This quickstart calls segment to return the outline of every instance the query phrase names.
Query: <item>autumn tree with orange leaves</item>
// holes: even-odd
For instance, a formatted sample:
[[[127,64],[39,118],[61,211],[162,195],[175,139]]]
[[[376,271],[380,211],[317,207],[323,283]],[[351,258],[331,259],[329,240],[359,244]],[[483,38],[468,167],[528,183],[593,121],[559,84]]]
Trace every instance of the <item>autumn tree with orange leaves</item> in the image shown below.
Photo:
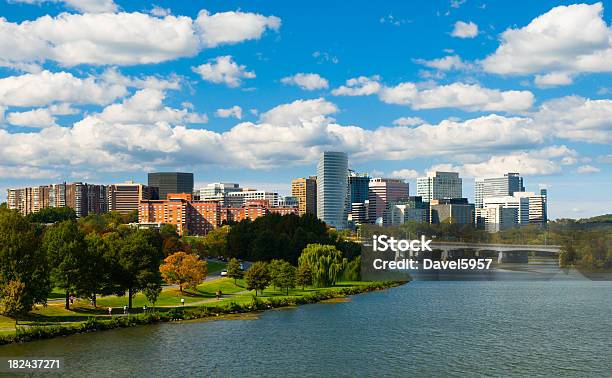
[[[207,272],[207,262],[201,260],[195,255],[185,253],[185,252],[180,251],[176,252],[164,259],[164,263],[159,267],[164,280],[168,283],[178,285],[181,292],[183,291],[183,287],[190,288],[194,288],[205,279]]]

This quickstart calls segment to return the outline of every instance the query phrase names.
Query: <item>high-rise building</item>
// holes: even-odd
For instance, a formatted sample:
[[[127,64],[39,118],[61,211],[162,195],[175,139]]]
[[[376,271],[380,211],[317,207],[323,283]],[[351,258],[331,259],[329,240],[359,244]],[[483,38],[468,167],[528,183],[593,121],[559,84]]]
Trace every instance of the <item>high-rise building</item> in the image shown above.
[[[238,183],[223,183],[219,182],[217,183],[211,183],[204,187],[199,189],[199,196],[200,200],[217,200],[222,201],[223,204],[228,205],[226,197],[228,193],[237,192],[241,192],[242,190]]]
[[[292,196],[298,198],[298,204],[299,214],[303,215],[307,213],[317,215],[317,180],[315,175],[308,178],[300,178],[292,180],[291,187],[291,192]]]
[[[372,178],[369,182],[369,196],[368,217],[370,221],[376,221],[382,217],[385,224],[389,224],[388,204],[400,200],[407,200],[409,196],[409,184],[402,179],[384,178]]]
[[[475,219],[475,209],[474,204],[468,203],[467,198],[448,198],[444,199],[435,199],[430,202],[430,223],[437,224],[446,222],[454,224],[473,224]]]
[[[529,224],[529,199],[526,197],[513,196],[498,196],[484,197],[483,204],[482,208],[486,207],[490,205],[495,206],[499,205],[503,208],[509,208],[516,209],[515,216],[516,216],[514,224],[519,225],[525,225]]]
[[[80,182],[75,182],[73,183],[65,184],[65,201],[67,206],[75,210],[77,217],[83,217],[93,213],[102,213],[108,211],[106,186],[102,185],[89,184]]]
[[[347,225],[348,201],[348,157],[346,153],[328,151],[323,153],[317,165],[317,216],[328,225],[337,229],[345,229]]]
[[[433,171],[428,173],[426,177],[417,178],[417,196],[421,196],[424,202],[430,202],[433,200],[453,198],[462,198],[462,180],[457,172],[445,172]]]
[[[476,215],[477,227],[492,233],[509,229],[517,226],[518,209],[513,207],[505,207],[501,204],[485,203],[483,208],[476,208]]]
[[[155,173],[148,173],[148,186],[150,187],[157,188],[158,198],[164,200],[168,194],[187,193],[191,195],[193,193],[194,181],[193,173],[169,172],[157,172]]]
[[[475,204],[476,208],[483,208],[483,199],[487,197],[512,196],[516,192],[524,192],[523,179],[518,173],[507,173],[502,177],[478,178],[475,181]]]
[[[408,222],[429,223],[429,202],[422,202],[422,197],[418,196],[411,196],[407,199],[391,202],[388,204],[389,220],[389,224],[396,225]]]
[[[371,178],[368,174],[362,174],[349,170],[349,174],[348,178],[349,184],[349,188],[350,204],[355,203],[363,203],[369,199],[369,185]]]
[[[520,198],[528,198],[529,202],[529,223],[544,226],[547,224],[547,193],[537,195],[533,192],[515,192],[513,195]]]
[[[122,214],[128,214],[133,211],[138,209],[140,201],[153,199],[155,197],[153,191],[147,186],[131,181],[125,181],[127,182],[110,185],[108,187],[108,201],[109,211],[116,211]]]
[[[363,202],[352,203],[351,206],[350,220],[354,226],[358,226],[364,224],[368,222],[367,212],[369,201],[367,200]]]

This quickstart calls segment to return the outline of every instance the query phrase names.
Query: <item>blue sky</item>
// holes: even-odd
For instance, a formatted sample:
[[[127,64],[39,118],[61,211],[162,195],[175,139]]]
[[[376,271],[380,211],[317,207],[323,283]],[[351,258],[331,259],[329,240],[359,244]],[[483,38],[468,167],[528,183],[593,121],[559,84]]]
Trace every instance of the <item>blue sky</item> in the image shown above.
[[[413,194],[415,178],[430,169],[456,169],[464,179],[464,194],[473,199],[473,178],[517,171],[524,175],[528,191],[549,187],[550,217],[583,217],[612,211],[612,201],[606,192],[612,183],[612,3],[464,1],[414,2],[312,1],[304,5],[278,1],[226,1],[154,2],[98,0],[14,0],[0,3],[0,105],[0,199],[5,197],[5,188],[65,181],[111,183],[126,180],[145,181],[147,170],[193,170],[197,184],[230,180],[248,186],[287,192],[291,178],[314,174],[317,156],[324,150],[348,151],[352,168],[379,176],[408,179]]]

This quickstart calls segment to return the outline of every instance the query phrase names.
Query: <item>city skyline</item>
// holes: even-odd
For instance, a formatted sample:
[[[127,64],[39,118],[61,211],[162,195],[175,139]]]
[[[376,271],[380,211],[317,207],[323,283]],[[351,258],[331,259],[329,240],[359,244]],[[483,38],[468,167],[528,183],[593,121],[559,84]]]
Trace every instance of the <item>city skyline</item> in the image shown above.
[[[430,170],[457,171],[463,179],[463,197],[474,199],[474,178],[519,171],[526,180],[526,191],[539,192],[540,186],[550,188],[549,219],[595,216],[612,208],[612,201],[604,190],[612,183],[610,151],[612,112],[610,64],[611,3],[571,4],[548,1],[510,6],[501,3],[476,1],[411,4],[357,2],[351,7],[327,7],[323,15],[317,8],[282,4],[247,4],[231,1],[218,5],[158,1],[155,7],[145,2],[107,1],[94,9],[74,2],[14,0],[0,3],[4,40],[17,42],[0,46],[0,157],[0,200],[5,201],[7,188],[76,181],[109,184],[131,180],[145,184],[147,171],[194,171],[196,188],[211,182],[239,182],[243,185],[289,195],[292,178],[314,175],[318,156],[325,150],[347,151],[351,168],[375,177],[404,178],[416,189],[416,178]],[[106,36],[95,29],[103,20],[117,34]],[[328,26],[319,30],[310,25],[315,18]],[[115,40],[128,41],[135,49],[127,50]],[[239,17],[244,29],[231,28]],[[521,39],[529,40],[528,45],[516,48]],[[555,49],[549,41],[564,41]]]

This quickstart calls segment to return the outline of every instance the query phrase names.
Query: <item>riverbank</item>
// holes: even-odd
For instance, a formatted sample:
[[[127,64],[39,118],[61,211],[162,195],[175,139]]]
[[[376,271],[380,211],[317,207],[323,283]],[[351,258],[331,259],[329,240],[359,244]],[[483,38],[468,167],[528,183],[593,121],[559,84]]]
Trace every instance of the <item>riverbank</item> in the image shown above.
[[[296,290],[288,295],[265,295],[257,297],[250,293],[238,292],[233,296],[218,302],[207,302],[201,305],[195,306],[162,308],[137,314],[122,316],[108,316],[98,315],[90,316],[84,321],[53,325],[31,325],[24,327],[20,327],[13,333],[0,336],[0,345],[23,342],[81,333],[159,323],[198,319],[213,318],[224,315],[235,314],[252,313],[277,308],[315,303],[335,298],[341,298],[352,295],[385,289],[401,285],[405,282],[351,282],[324,289]]]

